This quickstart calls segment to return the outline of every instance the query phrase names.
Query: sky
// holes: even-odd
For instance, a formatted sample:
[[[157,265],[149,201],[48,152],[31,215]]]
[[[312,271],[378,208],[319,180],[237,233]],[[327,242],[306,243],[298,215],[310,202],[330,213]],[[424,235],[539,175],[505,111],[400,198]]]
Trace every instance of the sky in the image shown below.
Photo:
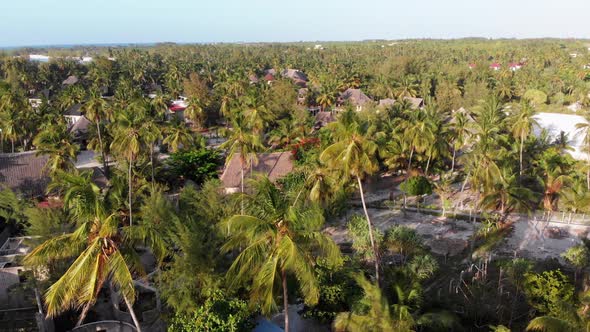
[[[0,0],[0,47],[41,45],[172,42],[186,43],[219,42],[271,42],[385,39],[486,37],[493,38],[538,38],[543,37],[590,38],[590,0],[354,0],[159,0]]]

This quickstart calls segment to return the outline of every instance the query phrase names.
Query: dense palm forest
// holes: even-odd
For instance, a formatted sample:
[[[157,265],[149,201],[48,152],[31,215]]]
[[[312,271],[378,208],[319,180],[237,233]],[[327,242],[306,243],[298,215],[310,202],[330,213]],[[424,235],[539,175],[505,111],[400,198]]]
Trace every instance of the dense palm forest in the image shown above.
[[[44,170],[50,180],[43,197],[31,197],[4,187],[0,193],[0,220],[13,236],[29,235],[32,249],[22,262],[31,274],[22,288],[39,290],[44,313],[65,329],[101,319],[106,299],[128,314],[137,330],[200,331],[250,331],[265,317],[278,319],[287,332],[296,320],[307,323],[292,330],[343,331],[577,331],[590,329],[590,274],[590,245],[585,215],[590,213],[590,158],[577,160],[570,155],[572,134],[550,135],[536,124],[538,113],[576,113],[590,120],[590,43],[573,40],[469,40],[371,41],[355,43],[296,44],[188,45],[163,44],[147,47],[79,47],[68,49],[21,49],[0,54],[0,106],[1,154],[29,152],[48,157]],[[501,250],[520,224],[557,220],[566,224],[577,216],[584,231],[570,237],[568,249],[542,260],[524,251],[509,254]],[[384,211],[405,219],[474,229],[463,245],[452,246],[443,253],[417,228],[378,219]],[[252,171],[262,153],[288,152],[294,168],[285,176],[275,180]],[[139,292],[137,282],[157,292],[159,325],[147,326],[139,314],[147,301]],[[227,195],[219,176],[235,157],[239,161],[241,182],[238,191]],[[76,105],[90,124],[83,138],[76,135],[64,114]],[[97,181],[94,171],[75,166],[81,151],[93,151],[105,181]],[[582,121],[576,125],[583,152],[590,152],[590,125]],[[360,106],[341,97],[351,89],[359,89],[372,100]],[[182,98],[186,105],[182,119],[171,112],[173,101]],[[50,54],[48,63],[28,60],[28,53]],[[292,68],[305,74],[306,80],[295,80],[283,74]],[[332,121],[318,122],[317,114],[329,114]],[[79,62],[79,56],[92,56],[91,62]],[[422,98],[423,105],[412,105],[413,98]]]

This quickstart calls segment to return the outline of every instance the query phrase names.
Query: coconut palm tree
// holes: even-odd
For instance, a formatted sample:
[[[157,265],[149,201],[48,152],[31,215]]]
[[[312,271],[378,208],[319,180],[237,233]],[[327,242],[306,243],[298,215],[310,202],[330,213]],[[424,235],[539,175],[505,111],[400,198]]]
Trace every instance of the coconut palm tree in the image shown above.
[[[529,212],[533,209],[534,194],[531,190],[519,184],[516,176],[507,169],[503,169],[499,178],[497,178],[491,189],[485,192],[481,200],[480,205],[485,208],[498,209],[501,215],[506,215],[512,211],[517,210]]]
[[[534,117],[535,113],[535,109],[532,103],[524,99],[519,106],[517,112],[513,114],[512,119],[512,133],[515,139],[518,139],[519,143],[519,164],[520,168],[519,175],[522,176],[523,170],[523,152],[525,140],[531,135],[533,127],[538,125],[538,124]]]
[[[453,113],[450,123],[451,123],[451,131],[453,139],[452,142],[452,158],[451,173],[453,173],[455,168],[456,155],[457,151],[463,148],[468,142],[473,132],[471,127],[473,118],[466,112],[457,111]]]
[[[333,324],[334,331],[343,332],[380,331],[403,332],[411,332],[414,325],[414,321],[407,311],[405,311],[399,315],[394,315],[385,297],[378,286],[371,283],[361,274],[357,274],[354,278],[363,290],[364,294],[362,302],[369,309],[365,314],[361,314],[353,312],[344,312],[337,315]]]
[[[15,142],[19,136],[19,123],[18,116],[27,106],[23,96],[21,96],[16,90],[11,90],[0,97],[0,128],[2,131],[2,140],[7,139],[11,141],[11,152],[15,153]]]
[[[187,126],[185,122],[179,120],[175,120],[168,126],[164,129],[165,137],[162,143],[169,145],[172,152],[176,152],[180,150],[181,147],[186,149],[195,144],[195,138],[194,134],[191,129]]]
[[[47,127],[37,134],[33,141],[33,143],[37,150],[37,154],[46,154],[50,156],[45,167],[49,172],[51,176],[54,176],[58,170],[71,170],[74,168],[78,150],[78,146],[74,144],[65,124],[59,124]]]
[[[64,194],[64,205],[66,209],[74,208],[73,216],[77,228],[71,233],[56,236],[44,242],[29,253],[25,258],[25,264],[36,267],[43,267],[49,261],[55,260],[74,259],[67,270],[47,291],[44,297],[47,308],[47,316],[53,317],[70,309],[82,309],[77,326],[82,324],[91,306],[95,303],[104,284],[109,281],[121,294],[136,327],[140,331],[140,325],[132,306],[135,296],[133,275],[145,275],[139,260],[139,256],[134,248],[139,245],[150,247],[160,262],[166,249],[158,235],[141,225],[131,226],[124,226],[119,214],[110,212],[108,204],[100,190],[90,179],[92,173],[86,172],[81,174],[64,173],[59,183],[54,183],[54,187],[60,187]]]
[[[318,207],[303,205],[302,201],[293,203],[292,195],[281,190],[269,181],[266,177],[258,180],[255,193],[246,197],[247,203],[246,214],[236,215],[221,223],[221,229],[226,230],[229,236],[227,241],[222,247],[222,251],[227,252],[235,250],[240,251],[228,271],[227,276],[233,285],[247,281],[252,282],[250,289],[250,298],[253,306],[260,306],[264,314],[269,314],[277,308],[275,301],[277,284],[281,283],[285,323],[285,331],[289,332],[288,295],[287,277],[293,274],[299,285],[299,290],[307,304],[316,304],[319,296],[319,287],[313,269],[318,256],[326,257],[330,261],[337,260],[340,254],[338,248],[330,237],[322,233],[323,215]]]
[[[82,107],[82,111],[83,111],[87,119],[95,123],[96,127],[96,131],[99,143],[101,156],[102,158],[104,171],[108,178],[108,160],[105,153],[104,143],[102,138],[101,129],[101,122],[108,120],[112,118],[111,108],[108,107],[106,100],[102,97],[100,92],[96,89],[91,89],[89,98],[86,102]]]
[[[128,168],[128,193],[129,223],[131,226],[133,222],[132,203],[132,197],[133,193],[132,186],[132,171],[133,165],[145,144],[141,135],[141,129],[146,119],[144,106],[142,102],[137,101],[132,103],[129,107],[119,112],[113,129],[114,135],[111,145],[111,150],[115,151],[121,156],[126,159]]]
[[[377,246],[373,234],[373,230],[365,201],[362,181],[365,176],[370,175],[378,170],[378,163],[376,159],[378,147],[369,134],[369,129],[366,123],[359,120],[355,113],[344,113],[339,122],[334,123],[332,127],[335,143],[327,147],[320,155],[320,161],[332,169],[340,171],[344,176],[344,178],[353,178],[357,180],[358,188],[369,230],[369,235],[375,258],[375,275],[377,282],[379,279],[379,262]],[[346,119],[350,117],[350,121]]]
[[[590,115],[585,115],[585,121],[580,123],[576,123],[577,135],[583,135],[582,144],[582,150],[587,153],[586,160],[587,158],[586,173],[587,190],[590,190]]]
[[[238,156],[240,161],[241,169],[241,192],[244,193],[244,169],[257,161],[255,153],[263,148],[260,135],[251,129],[247,120],[242,114],[236,114],[231,120],[231,126],[226,133],[227,137],[227,141],[220,145],[220,149],[227,149],[227,153],[226,164],[230,162],[233,157]]]

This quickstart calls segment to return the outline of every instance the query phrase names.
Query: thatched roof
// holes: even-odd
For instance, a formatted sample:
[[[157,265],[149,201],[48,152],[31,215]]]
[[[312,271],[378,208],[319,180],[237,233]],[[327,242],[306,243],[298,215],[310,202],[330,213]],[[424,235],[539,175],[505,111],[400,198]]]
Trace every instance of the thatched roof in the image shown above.
[[[254,174],[262,174],[267,176],[271,181],[275,181],[285,176],[291,172],[293,168],[293,160],[290,152],[276,152],[274,153],[261,153],[257,154],[258,160],[257,164],[253,165],[252,170]],[[238,156],[234,156],[229,162],[221,176],[221,180],[225,188],[237,188],[241,186],[241,163]],[[245,176],[249,176],[250,172],[250,167],[244,170]]]
[[[349,88],[341,94],[340,99],[341,103],[345,103],[347,102],[355,106],[362,106],[366,104],[367,103],[372,102],[374,101],[370,98],[359,89],[355,89]]]
[[[387,99],[383,99],[379,100],[379,102],[378,106],[382,106],[380,107],[386,106],[390,106],[395,104],[395,99],[389,98],[385,98]]]
[[[0,184],[7,186],[9,188],[26,196],[33,197],[43,196],[50,180],[47,174],[43,169],[48,159],[48,155],[41,155],[37,156],[36,151],[30,151],[28,152],[16,153],[0,154]]]
[[[422,98],[404,97],[404,100],[406,100],[409,102],[410,102],[412,108],[414,109],[418,109],[423,107],[424,105],[424,101]]]
[[[314,128],[319,129],[326,126],[329,123],[336,121],[336,120],[332,112],[327,112],[323,111],[325,112],[318,112],[315,117],[315,123]]]
[[[73,75],[72,75],[67,78],[67,79],[62,82],[63,85],[71,85],[76,84],[79,80],[77,76]]]
[[[92,123],[84,116],[82,116],[79,120],[74,123],[69,129],[69,132],[75,137],[79,137],[84,135],[88,133],[88,128]]]
[[[82,115],[81,110],[82,104],[74,104],[66,110],[63,114],[63,115],[68,116],[80,116]]]

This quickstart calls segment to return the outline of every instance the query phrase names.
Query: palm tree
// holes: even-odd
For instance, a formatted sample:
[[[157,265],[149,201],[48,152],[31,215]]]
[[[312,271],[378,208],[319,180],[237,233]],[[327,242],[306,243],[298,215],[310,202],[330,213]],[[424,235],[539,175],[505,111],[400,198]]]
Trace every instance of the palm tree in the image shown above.
[[[141,226],[123,226],[118,213],[110,213],[104,196],[99,189],[90,179],[92,173],[86,172],[79,175],[63,173],[60,182],[53,184],[64,192],[64,205],[66,209],[74,208],[74,217],[77,228],[71,233],[56,236],[44,242],[29,253],[25,258],[25,264],[36,267],[44,267],[48,261],[76,258],[67,270],[45,293],[45,300],[47,307],[47,316],[52,317],[73,308],[82,310],[77,326],[82,324],[91,306],[96,302],[99,293],[106,281],[114,285],[122,295],[136,328],[140,332],[140,326],[132,306],[135,295],[133,274],[145,274],[139,260],[139,256],[133,248],[138,245],[148,246],[161,262],[165,248],[158,236]]]
[[[525,140],[529,137],[532,132],[533,126],[539,125],[538,124],[534,117],[535,113],[535,109],[533,105],[528,100],[523,100],[520,105],[517,112],[513,115],[512,124],[512,133],[515,138],[519,140],[519,162],[520,168],[519,175],[522,176],[523,170],[523,152],[524,144]]]
[[[108,176],[108,161],[106,156],[105,151],[104,145],[101,133],[101,129],[100,124],[104,121],[109,119],[113,116],[109,113],[110,108],[108,108],[105,99],[101,95],[97,88],[90,91],[90,97],[87,101],[82,107],[86,117],[89,120],[95,123],[97,131],[98,138],[103,165],[104,170],[106,175]]]
[[[450,120],[453,140],[452,147],[453,148],[452,157],[451,173],[455,172],[454,171],[456,158],[456,154],[457,150],[463,148],[468,141],[472,133],[471,125],[472,117],[468,114],[464,112],[458,111],[453,113],[451,121]]]
[[[221,224],[222,229],[227,230],[229,237],[227,241],[222,247],[222,251],[241,250],[227,272],[227,276],[233,284],[252,280],[250,293],[251,303],[256,306],[260,305],[263,313],[268,314],[276,309],[275,296],[276,284],[281,283],[285,323],[285,331],[289,332],[288,297],[287,277],[291,273],[299,283],[299,289],[307,304],[316,304],[319,296],[319,289],[313,267],[318,256],[323,256],[332,261],[339,258],[339,249],[330,237],[322,233],[323,215],[318,207],[293,204],[290,194],[279,189],[266,178],[261,178],[258,183],[255,193],[247,198],[247,214],[236,215]]]
[[[198,97],[189,97],[187,102],[187,106],[184,112],[186,118],[195,124],[197,128],[201,128],[205,122],[205,118],[206,114],[203,108],[203,104]]]
[[[128,193],[129,223],[131,226],[133,222],[132,205],[132,167],[144,144],[141,135],[141,128],[146,120],[145,115],[145,109],[140,102],[134,102],[127,108],[123,110],[118,114],[116,122],[114,124],[114,136],[111,145],[111,149],[119,154],[127,160],[128,165]]]
[[[515,175],[506,169],[503,169],[499,178],[497,178],[491,190],[484,192],[480,205],[485,208],[498,209],[501,215],[506,215],[514,210],[524,210],[528,212],[532,209],[532,203],[534,199],[534,195],[531,190],[519,184]]]
[[[587,162],[586,168],[587,190],[590,190],[590,115],[585,115],[585,121],[580,123],[576,123],[576,128],[578,132],[577,135],[583,135],[582,146],[582,150],[586,152],[586,156]]]
[[[158,141],[159,141],[163,138],[161,129],[153,119],[151,119],[143,123],[140,129],[143,139],[149,148],[150,160],[151,174],[152,190],[155,183],[155,177],[154,170],[155,166],[154,163],[154,159],[155,147]]]
[[[165,128],[165,133],[166,135],[162,143],[169,145],[172,152],[176,152],[180,150],[181,147],[187,149],[195,143],[195,138],[193,133],[188,126],[184,122],[179,120],[174,120],[170,125]]]
[[[17,117],[26,107],[26,104],[22,96],[14,90],[11,90],[0,97],[0,128],[2,132],[2,140],[7,139],[11,141],[11,152],[15,153],[15,141],[19,138],[18,129],[19,125]]]
[[[233,157],[238,156],[240,161],[241,169],[241,192],[244,193],[244,169],[253,163],[257,161],[256,156],[256,152],[262,149],[262,144],[260,135],[251,129],[245,117],[241,114],[236,114],[231,120],[231,127],[227,133],[227,141],[220,145],[220,149],[227,149],[227,153],[226,164],[230,162]]]
[[[37,154],[46,154],[50,156],[45,167],[49,172],[51,176],[55,175],[58,170],[73,170],[78,150],[78,146],[72,142],[72,138],[67,129],[65,124],[60,124],[56,125],[50,126],[38,133],[33,142],[37,150]]]
[[[373,234],[373,230],[365,201],[362,180],[365,176],[370,175],[378,170],[378,164],[376,158],[378,148],[376,144],[369,135],[366,123],[361,123],[354,113],[345,113],[339,122],[334,123],[334,137],[336,142],[328,147],[321,153],[320,158],[321,162],[333,169],[341,171],[347,177],[356,178],[361,199],[369,230],[369,235],[375,258],[375,276],[378,283],[379,280],[379,262],[377,246]],[[345,120],[349,116],[353,116],[351,121]]]
[[[353,312],[344,312],[337,315],[333,323],[334,331],[343,332],[380,331],[403,332],[410,332],[414,324],[414,320],[406,310],[398,315],[393,315],[387,300],[377,285],[371,284],[362,274],[357,274],[354,278],[363,290],[364,294],[362,302],[369,310],[364,314],[360,314]]]

